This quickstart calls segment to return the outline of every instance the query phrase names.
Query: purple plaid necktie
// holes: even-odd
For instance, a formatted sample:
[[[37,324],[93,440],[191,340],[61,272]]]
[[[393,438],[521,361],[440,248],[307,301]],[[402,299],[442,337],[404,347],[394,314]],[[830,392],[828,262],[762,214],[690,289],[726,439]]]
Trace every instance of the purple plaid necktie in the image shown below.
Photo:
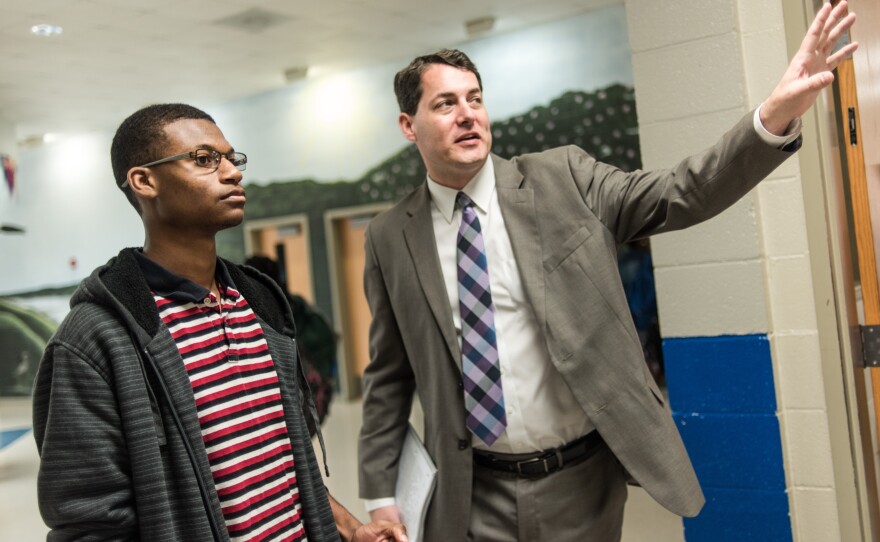
[[[457,239],[458,279],[459,304],[461,319],[461,343],[464,398],[467,415],[466,425],[470,431],[488,446],[492,445],[505,430],[507,423],[502,387],[494,320],[494,307],[491,296],[486,255],[479,221],[469,197],[460,191],[456,199],[456,206],[462,210],[462,220]]]

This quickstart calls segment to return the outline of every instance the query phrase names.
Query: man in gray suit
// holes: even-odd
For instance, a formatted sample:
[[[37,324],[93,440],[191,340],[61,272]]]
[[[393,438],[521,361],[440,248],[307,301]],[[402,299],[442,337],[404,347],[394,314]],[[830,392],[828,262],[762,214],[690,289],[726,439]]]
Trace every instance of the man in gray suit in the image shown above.
[[[616,246],[627,241],[691,226],[722,212],[756,185],[799,147],[799,118],[833,79],[831,70],[857,48],[854,43],[832,53],[833,45],[854,21],[843,2],[833,10],[825,4],[777,87],[758,110],[746,116],[713,146],[665,171],[627,173],[600,162],[574,146],[504,160],[491,154],[491,133],[478,70],[462,52],[445,50],[416,59],[394,78],[403,135],[416,145],[427,167],[428,181],[393,208],[370,222],[366,237],[365,290],[373,316],[370,332],[371,362],[365,373],[364,423],[360,439],[360,490],[374,519],[400,520],[394,496],[399,458],[414,392],[425,411],[425,446],[438,467],[438,481],[426,522],[425,540],[463,540],[619,540],[628,473],[663,506],[682,516],[696,516],[704,502],[699,484],[663,398],[646,367],[616,266]]]

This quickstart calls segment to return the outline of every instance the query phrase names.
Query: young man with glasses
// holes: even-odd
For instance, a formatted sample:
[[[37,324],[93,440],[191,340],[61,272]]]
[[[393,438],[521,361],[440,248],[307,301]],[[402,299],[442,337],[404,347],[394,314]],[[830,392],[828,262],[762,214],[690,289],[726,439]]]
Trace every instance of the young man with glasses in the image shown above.
[[[40,510],[54,540],[287,540],[406,541],[403,526],[385,521],[362,525],[328,495],[309,437],[309,425],[316,425],[314,407],[298,361],[291,312],[283,293],[271,280],[254,270],[216,257],[215,233],[242,222],[246,198],[241,183],[248,157],[233,149],[209,115],[184,104],[164,104],[144,108],[122,122],[112,142],[111,159],[116,181],[140,215],[146,232],[143,249],[125,249],[85,280],[71,299],[71,311],[49,344],[41,362],[34,391],[34,432],[41,459],[38,484]]]

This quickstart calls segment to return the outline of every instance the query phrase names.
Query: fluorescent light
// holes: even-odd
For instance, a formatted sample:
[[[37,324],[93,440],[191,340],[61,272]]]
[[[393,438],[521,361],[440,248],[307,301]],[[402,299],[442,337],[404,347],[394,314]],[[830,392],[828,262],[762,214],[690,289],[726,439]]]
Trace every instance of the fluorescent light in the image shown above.
[[[62,134],[58,133],[43,133],[45,134],[32,135],[18,141],[18,145],[21,147],[38,147],[43,144],[53,143],[62,139]]]
[[[44,24],[39,24],[31,27],[31,32],[38,36],[52,36],[61,35],[63,31],[62,27],[56,25]]]

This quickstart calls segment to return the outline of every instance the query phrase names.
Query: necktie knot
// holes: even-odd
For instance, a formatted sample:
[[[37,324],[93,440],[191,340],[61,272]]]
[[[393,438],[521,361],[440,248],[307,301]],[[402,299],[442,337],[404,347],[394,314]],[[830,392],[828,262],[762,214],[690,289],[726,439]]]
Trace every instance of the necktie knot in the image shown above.
[[[456,208],[461,210],[463,227],[465,225],[471,228],[474,232],[479,233],[481,232],[481,228],[475,210],[473,202],[468,195],[463,192],[458,192],[456,199]],[[484,250],[482,246],[479,249],[482,253]]]

